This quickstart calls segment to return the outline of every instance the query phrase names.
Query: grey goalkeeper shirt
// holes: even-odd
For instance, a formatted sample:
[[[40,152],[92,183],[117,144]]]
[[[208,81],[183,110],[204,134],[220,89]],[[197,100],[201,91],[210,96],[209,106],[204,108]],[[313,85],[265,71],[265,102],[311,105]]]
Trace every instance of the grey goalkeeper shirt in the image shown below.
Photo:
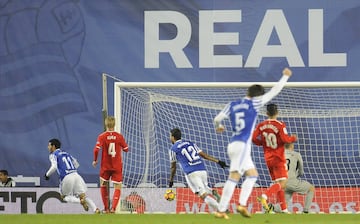
[[[304,174],[303,160],[301,154],[298,152],[291,150],[285,150],[285,154],[287,163],[288,173],[288,179],[295,179]]]

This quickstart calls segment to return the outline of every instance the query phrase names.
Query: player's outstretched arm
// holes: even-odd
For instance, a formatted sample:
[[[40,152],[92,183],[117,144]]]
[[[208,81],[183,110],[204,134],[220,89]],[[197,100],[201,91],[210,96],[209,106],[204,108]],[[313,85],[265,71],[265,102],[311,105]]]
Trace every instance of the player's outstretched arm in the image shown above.
[[[292,71],[288,68],[284,68],[282,72],[283,75],[285,76],[289,76],[289,78],[292,74]]]
[[[228,167],[230,166],[228,165],[223,161],[219,160],[217,163],[224,169]]]
[[[260,134],[259,125],[255,128],[255,129],[252,135],[252,141],[255,145],[260,146],[262,145],[262,142]]]
[[[297,135],[295,134],[288,135],[287,133],[284,133],[283,128],[280,132],[280,137],[282,141],[282,142],[287,143],[292,143],[297,141]]]
[[[172,161],[170,167],[170,174],[169,183],[169,187],[172,187],[174,183],[173,180],[175,176],[176,172],[176,161]]]
[[[280,93],[283,88],[285,85],[287,81],[292,74],[292,71],[288,68],[284,68],[282,72],[283,75],[277,83],[272,87],[270,91],[263,95],[262,100],[263,105],[264,105],[269,102],[273,98]]]
[[[203,158],[210,161],[218,163],[223,169],[227,167],[229,167],[225,162],[215,158],[209,155],[202,151],[198,153],[200,154],[199,155]]]
[[[226,105],[223,109],[223,110],[218,113],[214,119],[214,121],[215,129],[217,133],[221,133],[225,131],[225,127],[221,124],[222,121],[227,118],[227,112],[228,112],[230,107],[230,103]]]

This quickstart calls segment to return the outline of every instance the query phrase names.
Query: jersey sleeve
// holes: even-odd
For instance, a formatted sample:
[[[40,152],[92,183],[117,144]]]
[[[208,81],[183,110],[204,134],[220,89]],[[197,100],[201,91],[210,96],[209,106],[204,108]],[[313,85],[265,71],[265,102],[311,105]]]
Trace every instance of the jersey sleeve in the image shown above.
[[[176,162],[176,153],[174,151],[170,150],[169,151],[169,156],[170,162]]]
[[[75,157],[71,156],[71,159],[73,164],[76,169],[80,166],[79,162],[78,161]]]
[[[193,145],[197,153],[203,152],[202,151],[194,142]]]
[[[93,150],[93,154],[94,156],[93,161],[97,161],[98,155],[101,148],[102,143],[101,140],[101,135],[99,135],[97,139],[96,143]]]
[[[124,152],[128,152],[128,146],[126,142],[124,137],[122,137],[124,136],[120,134],[121,138],[120,142],[122,149]]]
[[[260,129],[259,130],[260,125],[257,125],[253,133],[252,137],[252,141],[255,145],[260,146],[262,145],[262,139],[260,135],[261,134]]]
[[[277,95],[278,95],[285,85],[287,81],[289,78],[289,76],[283,75],[279,81],[272,87],[270,91],[269,91],[260,98],[261,100],[261,104],[264,105],[270,101]]]
[[[230,103],[228,104],[224,107],[222,111],[220,111],[214,119],[215,128],[219,127],[222,121],[223,120],[228,117],[230,108]]]
[[[303,160],[301,155],[300,153],[296,153],[298,162],[298,175],[301,176],[304,174]]]
[[[55,155],[54,154],[50,154],[49,157],[50,163],[51,161],[51,165],[50,167],[46,173],[46,177],[47,175],[48,177],[52,175],[57,169],[57,160]]]
[[[296,141],[296,137],[294,136],[292,136],[288,135],[288,134],[285,123],[282,122],[280,132],[280,137],[283,143],[292,143]]]

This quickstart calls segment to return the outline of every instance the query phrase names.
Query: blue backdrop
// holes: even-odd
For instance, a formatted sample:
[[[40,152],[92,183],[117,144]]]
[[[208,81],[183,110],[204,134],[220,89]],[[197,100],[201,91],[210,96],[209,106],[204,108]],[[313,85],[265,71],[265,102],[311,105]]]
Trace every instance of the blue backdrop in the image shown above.
[[[80,170],[89,182],[96,182],[98,170],[91,167],[92,151],[97,135],[103,130],[101,113],[102,105],[101,73],[108,73],[123,81],[211,81],[215,82],[230,81],[276,81],[283,67],[291,66],[295,74],[290,81],[360,81],[358,60],[360,56],[360,2],[356,0],[333,1],[325,0],[314,1],[310,0],[297,1],[275,0],[268,1],[202,0],[120,0],[0,0],[0,168],[8,169],[11,175],[43,176],[49,165],[47,149],[48,140],[54,137],[62,139],[64,149],[69,148],[82,164]],[[56,185],[56,178],[42,185]],[[209,25],[209,14],[217,18]],[[113,107],[111,96],[109,102],[110,114]],[[214,33],[220,33],[229,38],[222,38]],[[220,54],[229,59],[221,61]],[[199,29],[210,35],[202,35]],[[215,62],[209,65],[204,62],[209,61]],[[154,31],[157,24],[160,30]],[[180,48],[174,47],[179,42]],[[166,45],[166,39],[171,43]]]

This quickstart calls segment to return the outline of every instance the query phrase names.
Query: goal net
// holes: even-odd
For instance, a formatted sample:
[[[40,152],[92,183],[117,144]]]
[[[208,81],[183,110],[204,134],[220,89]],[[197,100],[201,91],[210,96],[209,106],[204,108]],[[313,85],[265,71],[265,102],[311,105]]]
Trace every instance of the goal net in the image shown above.
[[[228,130],[221,134],[215,133],[213,119],[216,115],[228,102],[245,96],[247,87],[254,83],[136,83],[116,82],[114,88],[114,113],[117,120],[117,128],[125,137],[132,151],[124,155],[124,184],[128,187],[135,187],[145,183],[160,188],[168,188],[168,181],[170,173],[170,164],[168,152],[171,146],[169,138],[171,129],[177,127],[182,130],[183,138],[194,142],[208,154],[225,161],[230,164],[225,150],[231,136],[230,123],[224,123]],[[280,113],[278,119],[286,122],[289,133],[297,134],[298,140],[294,149],[303,155],[305,174],[302,179],[309,181],[316,187],[315,196],[310,211],[315,212],[355,212],[360,210],[360,148],[360,83],[339,83],[288,83],[279,95],[274,98],[272,102],[278,104]],[[253,213],[261,211],[261,207],[256,201],[256,197],[260,194],[272,183],[263,158],[263,149],[253,145],[252,156],[259,173],[257,184],[249,200],[249,208]],[[175,189],[177,193],[176,212],[193,212],[210,211],[207,207],[192,194],[187,187]],[[221,187],[228,177],[228,170],[223,170],[218,164],[205,160],[208,172],[209,183],[211,187],[218,187],[221,192]],[[304,197],[296,194],[293,198],[293,211],[301,211],[304,204]],[[176,186],[187,186],[183,173],[178,165],[175,178]],[[230,205],[230,211],[236,205],[240,189],[237,188]],[[266,120],[265,107],[260,111],[258,121]],[[268,90],[275,83],[260,83]],[[162,203],[166,203],[162,198],[158,200]],[[243,179],[238,183],[239,188]]]

